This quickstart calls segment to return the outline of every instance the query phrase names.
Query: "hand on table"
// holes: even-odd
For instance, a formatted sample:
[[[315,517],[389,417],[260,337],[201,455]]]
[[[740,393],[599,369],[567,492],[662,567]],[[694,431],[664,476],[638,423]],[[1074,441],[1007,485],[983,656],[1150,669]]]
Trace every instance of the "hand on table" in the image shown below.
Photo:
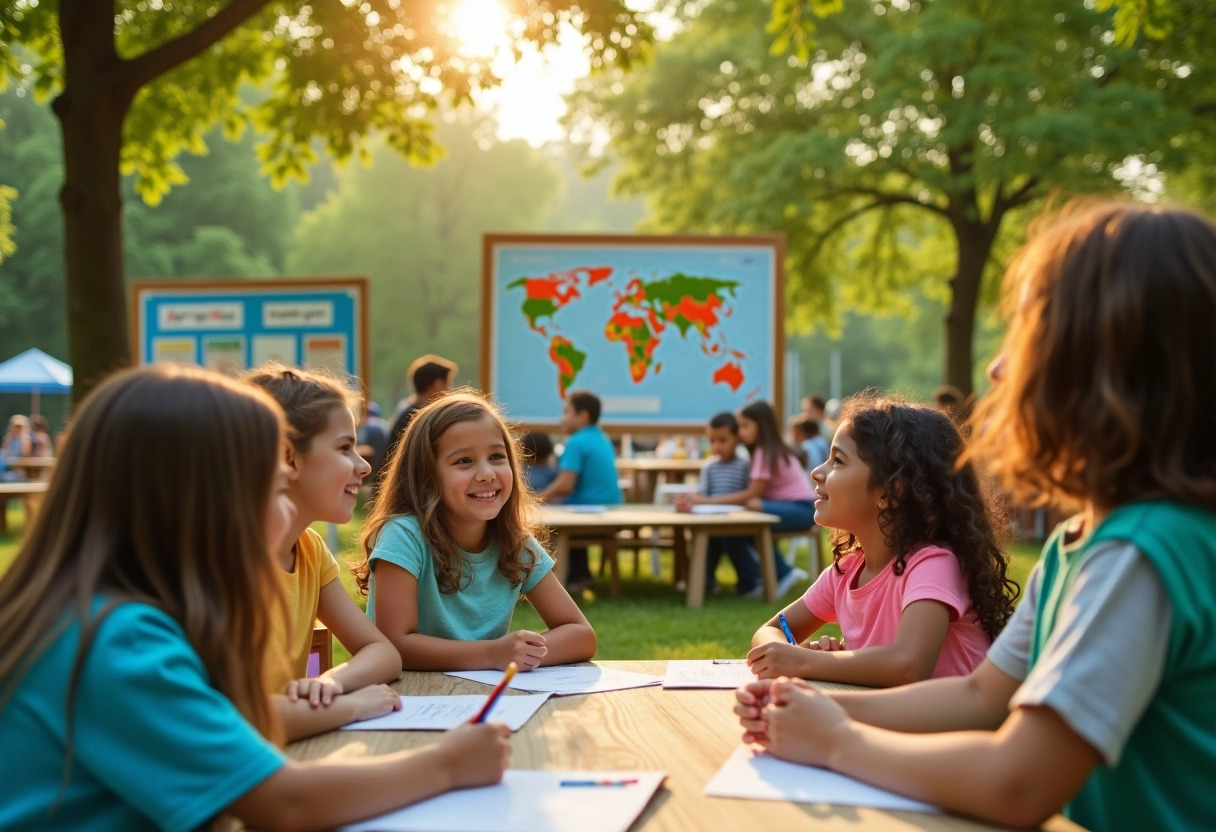
[[[830,762],[852,723],[844,710],[826,694],[803,680],[780,677],[774,680],[759,680],[737,689],[734,710],[744,729],[743,742],[757,744],[776,757],[803,764],[830,767]]]
[[[491,649],[495,668],[504,670],[511,662],[515,662],[521,672],[531,671],[538,667],[547,653],[545,636],[535,632],[524,630],[510,632],[494,641]]]
[[[753,673],[760,679],[771,679],[781,676],[801,676],[806,670],[807,660],[804,647],[777,641],[771,641],[753,647],[746,656],[746,660]],[[819,649],[817,644],[815,649]]]
[[[319,676],[294,680],[289,683],[286,689],[286,697],[291,703],[304,699],[314,708],[319,706],[328,707],[336,696],[343,694],[344,690],[340,681],[334,678]]]
[[[682,512],[691,512],[693,506],[705,502],[704,496],[699,494],[682,493],[675,495],[674,505],[677,511]]]
[[[474,724],[464,724],[445,733],[435,748],[451,782],[451,788],[465,788],[498,783],[502,778],[511,754],[510,729],[504,724],[496,721]]]

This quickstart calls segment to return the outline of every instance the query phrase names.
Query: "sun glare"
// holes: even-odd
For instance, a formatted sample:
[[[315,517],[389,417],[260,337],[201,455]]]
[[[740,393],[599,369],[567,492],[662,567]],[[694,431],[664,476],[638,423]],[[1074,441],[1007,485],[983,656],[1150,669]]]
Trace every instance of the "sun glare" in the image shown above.
[[[470,56],[481,57],[493,57],[499,50],[507,45],[509,17],[499,0],[461,0],[452,7],[448,17],[457,38]]]

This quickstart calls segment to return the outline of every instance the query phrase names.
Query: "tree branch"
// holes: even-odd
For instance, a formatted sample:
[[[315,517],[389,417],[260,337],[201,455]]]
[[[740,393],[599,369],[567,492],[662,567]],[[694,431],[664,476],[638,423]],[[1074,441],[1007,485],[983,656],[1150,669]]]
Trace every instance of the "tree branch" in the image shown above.
[[[872,210],[901,203],[908,203],[923,207],[930,207],[909,198],[890,194],[882,194],[872,191],[867,192],[875,197],[873,201],[837,217],[822,233],[818,234],[810,249],[808,264],[816,259],[829,238],[846,224]],[[846,189],[837,193],[864,193],[866,189]]]
[[[268,4],[269,0],[233,0],[210,18],[189,31],[127,62],[124,80],[132,94],[149,82],[200,54],[216,43]]]
[[[833,189],[833,193],[837,195],[853,195],[874,197],[875,201],[869,208],[901,204],[905,204],[931,211],[946,217],[946,211],[941,207],[928,203],[922,202],[915,198],[904,194],[895,194],[884,192],[873,188],[853,187]]]

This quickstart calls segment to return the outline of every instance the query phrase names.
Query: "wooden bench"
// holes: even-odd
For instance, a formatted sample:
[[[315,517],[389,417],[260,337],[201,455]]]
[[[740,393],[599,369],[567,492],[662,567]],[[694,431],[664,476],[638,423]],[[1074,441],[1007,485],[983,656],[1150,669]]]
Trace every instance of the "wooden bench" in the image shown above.
[[[0,532],[7,532],[7,522],[6,518],[7,504],[9,500],[20,500],[23,504],[25,512],[25,519],[23,533],[28,534],[33,525],[38,510],[48,487],[48,482],[43,480],[0,483]]]
[[[314,625],[310,650],[310,654],[318,654],[319,666],[318,674],[325,672],[333,667],[333,653],[332,638],[330,632],[326,626],[318,623]]]

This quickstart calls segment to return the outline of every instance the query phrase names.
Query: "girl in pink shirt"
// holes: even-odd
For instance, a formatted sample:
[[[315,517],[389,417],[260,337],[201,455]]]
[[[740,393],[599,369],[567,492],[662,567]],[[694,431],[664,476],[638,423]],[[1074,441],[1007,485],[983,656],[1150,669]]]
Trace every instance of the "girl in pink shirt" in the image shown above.
[[[965,443],[951,419],[931,407],[861,393],[847,401],[827,461],[813,470],[816,523],[832,528],[833,562],[804,595],[756,631],[747,661],[759,678],[794,676],[878,687],[895,686],[936,676],[965,675],[978,665],[1012,613],[1019,586],[1006,576],[1007,560],[996,540],[995,504],[985,495],[972,464],[957,464]],[[839,622],[843,640],[827,637],[803,643],[826,622]],[[790,643],[782,627],[782,615],[796,643]]]

